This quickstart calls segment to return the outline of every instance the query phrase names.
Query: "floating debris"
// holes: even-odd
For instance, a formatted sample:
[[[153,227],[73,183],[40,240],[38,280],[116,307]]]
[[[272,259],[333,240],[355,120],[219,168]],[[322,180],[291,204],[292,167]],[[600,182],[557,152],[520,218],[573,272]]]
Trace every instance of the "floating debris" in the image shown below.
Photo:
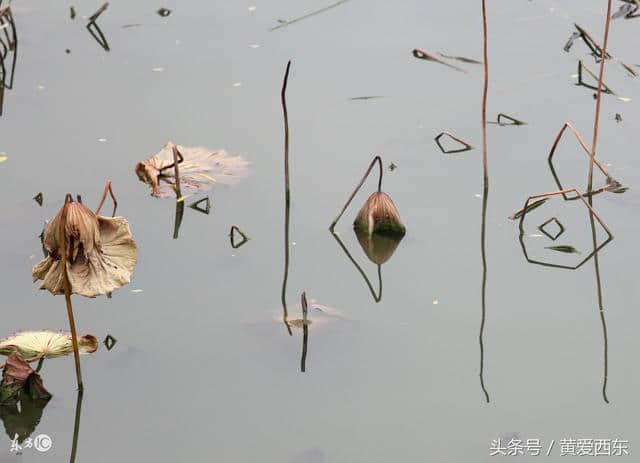
[[[616,113],[615,117],[615,121],[618,123],[622,122],[622,116],[618,113]]]
[[[108,8],[109,4],[110,3],[106,2],[92,15],[89,18],[86,28],[99,45],[106,51],[110,51],[110,48],[105,36],[96,21],[104,11]]]
[[[372,96],[365,96],[353,97],[349,98],[349,100],[354,101],[364,101],[374,99],[384,98],[384,96],[374,95]]]
[[[583,86],[590,89],[594,90],[598,90],[598,87],[584,82],[583,77],[582,71],[583,69],[593,78],[597,81],[598,79],[594,72],[589,69],[580,59],[578,62],[578,82],[575,84],[578,86]],[[616,95],[616,93],[608,86],[602,81],[602,92],[607,94]]]
[[[234,87],[241,87],[242,85],[242,83],[240,82],[236,82],[231,85]]]
[[[117,205],[109,182],[107,182],[100,205],[94,213],[80,202],[74,202],[71,195],[67,195],[64,205],[58,213],[48,224],[44,233],[44,247],[49,254],[32,269],[33,281],[43,280],[41,289],[46,289],[55,294],[64,294],[63,285],[64,275],[62,271],[60,253],[64,243],[68,244],[68,255],[66,259],[66,271],[69,280],[71,293],[91,297],[106,294],[129,283],[132,273],[137,261],[137,248],[126,219],[122,217],[106,217],[98,215],[107,193],[110,192],[114,201],[114,216]],[[66,217],[65,237],[61,238],[60,229],[63,212]]]
[[[392,162],[389,166],[389,170],[392,171],[394,171],[397,167],[397,165],[396,165]]]
[[[555,217],[552,217],[537,227],[545,235],[554,241],[560,236],[564,233],[565,229],[561,222]],[[553,223],[557,228],[557,232],[553,233],[546,230],[545,227],[546,227]]]
[[[153,69],[152,67],[152,72],[156,72],[159,73],[164,72],[164,67],[154,67]]]
[[[457,66],[448,63],[438,58],[434,55],[423,50],[419,49],[415,49],[411,52],[415,58],[431,61],[441,64],[456,70],[460,72],[467,73],[467,71]]]
[[[76,15],[76,11],[74,7],[72,5],[70,8],[70,19],[75,19]]]
[[[204,198],[190,204],[189,207],[200,212],[208,215],[210,212],[211,206],[211,202],[208,196]],[[204,201],[205,205],[204,207],[199,206],[201,205]]]
[[[182,193],[195,194],[206,192],[216,184],[234,184],[247,175],[247,167],[249,163],[239,156],[228,155],[225,150],[217,150],[213,151],[202,147],[189,148],[168,142],[161,151],[136,165],[135,171],[139,179],[151,187],[152,196],[163,198],[175,196],[176,181],[173,157],[173,146],[177,150],[180,169],[180,180]]]
[[[304,15],[291,20],[285,20],[279,19],[278,21],[280,24],[272,28],[268,31],[273,31],[300,21],[316,15],[327,11],[347,2],[349,0],[340,0],[337,2],[329,5]]]
[[[623,17],[626,19],[631,19],[635,18],[640,17],[640,14],[636,14],[636,13],[640,7],[640,3],[636,0],[621,0],[625,3],[620,6],[617,12],[612,15],[612,19],[617,19]]]
[[[132,289],[131,292],[132,293],[136,294],[141,293],[145,290],[139,289]]]
[[[252,12],[256,10],[256,6],[252,6],[254,5],[250,6],[249,5],[248,10],[250,12]]]
[[[157,10],[157,14],[161,16],[162,17],[166,17],[170,15],[171,14],[171,10],[164,7],[161,7],[161,8]]]
[[[8,156],[6,154],[2,153],[0,155],[0,163],[2,163],[8,160]]]
[[[556,246],[552,246],[546,247],[544,248],[547,249],[559,252],[566,253],[575,253],[580,254],[582,253],[572,246],[568,245],[560,245]]]
[[[40,192],[35,196],[33,198],[37,203],[40,206],[44,205],[43,204],[43,194],[44,193]]]
[[[229,235],[230,239],[230,242],[233,249],[236,249],[240,247],[246,243],[249,239],[249,237],[236,226],[232,224]],[[242,240],[241,241],[236,243],[236,233],[237,233],[241,236]]]
[[[438,52],[439,55],[444,58],[451,59],[459,61],[470,64],[484,64],[480,61],[473,59],[461,56],[448,55],[441,52]]]
[[[0,354],[8,356],[16,352],[28,362],[32,362],[43,358],[48,359],[65,356],[73,353],[72,338],[70,332],[57,332],[46,330],[41,331],[25,331],[17,333],[0,340]],[[86,354],[95,352],[98,348],[98,341],[95,336],[89,334],[78,337],[78,343],[80,352]]]
[[[465,152],[474,149],[471,145],[450,133],[445,131],[438,134],[434,139],[436,143],[440,149],[444,154],[449,154]],[[464,146],[462,148],[446,150],[441,143],[440,140],[444,135],[459,143]]]
[[[544,204],[549,198],[541,197],[543,198],[538,198],[530,202],[526,207],[519,210],[509,217],[509,219],[514,220],[521,218],[524,214],[529,212],[534,209]]]
[[[116,343],[117,343],[117,339],[111,335],[109,333],[105,338],[103,342],[103,343],[108,351],[112,350]]]
[[[507,115],[503,113],[499,113],[495,122],[495,124],[502,126],[515,126],[526,125],[527,123],[523,121],[517,119],[511,116]]]

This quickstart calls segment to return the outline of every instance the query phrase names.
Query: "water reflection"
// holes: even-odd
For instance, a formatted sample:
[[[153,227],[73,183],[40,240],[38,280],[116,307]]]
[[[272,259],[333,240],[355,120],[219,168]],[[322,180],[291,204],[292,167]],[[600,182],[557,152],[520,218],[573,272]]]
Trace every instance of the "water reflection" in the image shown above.
[[[488,271],[486,253],[486,218],[488,202],[488,185],[486,182],[483,191],[482,213],[481,234],[481,251],[483,272],[482,273],[481,296],[481,320],[479,334],[480,358],[480,372],[479,372],[481,388],[485,396],[486,403],[490,403],[490,398],[484,382],[484,330],[486,318],[486,298],[487,276]]]
[[[2,6],[2,1],[0,1],[0,116],[2,115],[5,89],[12,89],[13,85],[17,56],[18,41],[16,25],[9,4]]]
[[[43,411],[51,398],[38,398],[34,399],[25,393],[20,393],[19,398],[17,401],[0,405],[0,418],[4,425],[6,433],[12,441],[16,439],[18,444],[21,444],[33,434],[39,423],[42,417]]]
[[[83,390],[79,389],[77,394],[77,398],[76,405],[74,423],[74,429],[72,442],[72,446],[70,458],[70,463],[74,463],[76,459],[80,426],[81,411],[83,396]]]
[[[382,275],[381,271],[382,265],[391,258],[403,237],[394,237],[375,233],[371,234],[358,229],[354,231],[359,243],[368,259],[377,266],[378,288],[377,294],[366,273],[351,254],[337,233],[333,232],[331,233],[342,250],[353,265],[363,278],[375,302],[380,302],[382,295]]]
[[[288,278],[289,267],[290,247],[289,228],[290,230],[290,193],[289,170],[289,137],[288,114],[286,103],[286,91],[291,63],[289,60],[286,67],[281,93],[281,101],[283,113],[284,133],[284,168],[285,190],[284,244],[285,251],[284,262],[284,270],[281,291],[281,300],[283,312],[283,322],[289,334],[292,335],[291,327],[288,322],[288,312],[286,300],[286,293]]]

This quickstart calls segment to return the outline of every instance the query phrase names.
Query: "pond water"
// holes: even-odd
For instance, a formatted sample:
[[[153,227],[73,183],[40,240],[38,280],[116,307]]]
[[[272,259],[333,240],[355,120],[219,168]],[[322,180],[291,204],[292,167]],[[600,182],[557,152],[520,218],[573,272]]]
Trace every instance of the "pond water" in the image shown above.
[[[594,91],[575,84],[579,59],[596,73],[598,66],[581,40],[567,53],[562,48],[578,23],[601,44],[606,2],[536,0],[489,3],[489,120],[503,112],[528,123],[521,126],[488,125],[489,191],[486,224],[486,292],[483,329],[481,234],[482,210],[481,65],[447,60],[467,72],[412,57],[413,48],[482,60],[481,1],[441,2],[349,0],[321,13],[271,31],[274,26],[331,4],[327,1],[175,2],[113,1],[97,21],[111,50],[105,51],[84,28],[99,3],[76,5],[77,17],[70,20],[69,5],[51,0],[14,0],[12,10],[19,41],[13,89],[5,91],[0,128],[0,152],[9,157],[0,166],[0,243],[1,337],[23,329],[68,329],[63,297],[54,297],[31,282],[30,268],[42,258],[39,232],[62,205],[65,193],[81,194],[86,205],[96,207],[106,178],[112,180],[120,214],[129,220],[140,257],[131,282],[108,298],[72,298],[79,332],[117,338],[116,346],[81,358],[85,386],[79,425],[75,426],[77,400],[73,357],[45,361],[41,374],[52,395],[32,436],[48,434],[54,444],[46,454],[26,447],[19,456],[10,451],[11,436],[1,433],[0,462],[68,461],[77,436],[77,461],[358,462],[421,461],[490,462],[492,440],[539,439],[547,461],[561,461],[561,439],[617,439],[629,441],[630,461],[640,445],[638,426],[640,375],[634,363],[640,346],[637,278],[640,164],[636,138],[640,124],[638,83],[614,60],[607,62],[604,81],[618,96],[603,95],[597,158],[629,192],[594,195],[593,206],[614,237],[598,254],[605,331],[599,308],[589,217],[582,202],[553,199],[527,216],[524,240],[531,258],[568,266],[590,257],[578,270],[529,264],[522,252],[517,221],[507,219],[532,195],[558,190],[546,159],[562,123],[571,120],[590,146],[595,106]],[[383,189],[393,197],[408,231],[392,257],[381,266],[382,293],[379,303],[328,227],[375,154],[381,154],[385,168]],[[134,164],[160,150],[168,140],[187,146],[221,147],[250,161],[250,176],[234,187],[213,189],[211,215],[186,208],[178,239],[173,239],[175,201],[153,198],[134,173]],[[301,319],[300,296],[304,290],[311,301],[305,372],[300,371],[304,330],[283,325],[281,297],[285,257],[284,218],[283,131],[280,89],[287,60],[292,60],[287,93],[291,142],[290,256],[286,297],[290,319]],[[351,229],[357,210],[376,186],[372,177],[335,228],[345,247],[378,292],[378,267],[368,260]],[[585,190],[589,160],[568,131],[557,148],[557,171],[564,187]],[[629,65],[637,65],[638,20],[613,20],[608,50]],[[432,139],[447,130],[476,148],[462,153],[443,154]],[[558,216],[568,235],[553,241],[536,230],[539,223]],[[235,250],[229,244],[230,225],[237,225],[251,240]],[[581,254],[568,254],[545,248],[572,244]],[[45,196],[42,208],[31,198],[40,191]],[[165,18],[155,13],[162,5],[173,11]],[[527,455],[507,457],[517,461],[535,461]]]

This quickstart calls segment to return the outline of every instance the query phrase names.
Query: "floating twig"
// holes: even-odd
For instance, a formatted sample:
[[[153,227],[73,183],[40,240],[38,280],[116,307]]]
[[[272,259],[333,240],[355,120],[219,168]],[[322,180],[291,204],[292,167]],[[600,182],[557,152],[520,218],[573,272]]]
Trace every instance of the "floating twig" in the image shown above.
[[[209,197],[208,196],[204,198],[194,202],[193,203],[189,205],[189,207],[200,212],[208,215],[210,212],[211,206],[211,202]],[[203,203],[204,201],[205,205],[204,208],[199,205]]]
[[[431,61],[441,64],[456,70],[460,72],[466,73],[468,72],[464,69],[446,62],[440,59],[434,55],[421,49],[415,49],[412,51],[413,57],[424,60]]]
[[[246,243],[249,239],[249,237],[236,226],[232,225],[229,233],[230,241],[232,248],[236,249],[240,247]],[[235,241],[236,237],[235,238],[235,233],[238,233],[242,238],[241,242],[236,243]]]
[[[349,98],[349,100],[354,101],[368,100],[375,99],[384,98],[384,96],[376,95],[372,95],[374,96],[367,96],[353,97]]]
[[[559,245],[555,246],[549,246],[544,248],[547,249],[555,251],[569,254],[574,253],[581,254],[581,252],[579,251],[574,247],[570,245]]]
[[[108,8],[110,2],[106,2],[100,6],[96,11],[96,12],[89,17],[89,23],[94,22],[98,19],[101,14]]]
[[[594,90],[598,90],[598,86],[594,86],[586,83],[583,79],[582,69],[583,69],[592,77],[598,81],[598,77],[580,60],[578,62],[578,81],[576,85],[585,87]],[[602,90],[605,93],[610,94],[615,96],[617,94],[610,88],[606,84],[602,83]]]
[[[455,136],[449,132],[444,131],[438,134],[434,139],[436,143],[440,149],[444,154],[450,154],[463,152],[468,151],[473,149],[473,146],[472,146],[466,142]],[[441,143],[440,140],[443,136],[447,136],[453,140],[459,143],[464,146],[462,148],[446,150]]]
[[[510,116],[503,113],[499,113],[495,122],[488,122],[502,126],[517,126],[526,125],[527,123]]]
[[[306,14],[302,16],[295,18],[291,20],[279,20],[280,24],[268,30],[273,31],[295,23],[308,18],[327,11],[347,2],[349,0],[341,0],[337,2],[324,7]]]
[[[438,52],[439,55],[443,57],[448,59],[452,59],[466,63],[471,64],[482,64],[482,61],[480,61],[473,59],[461,56],[448,55],[441,52]]]

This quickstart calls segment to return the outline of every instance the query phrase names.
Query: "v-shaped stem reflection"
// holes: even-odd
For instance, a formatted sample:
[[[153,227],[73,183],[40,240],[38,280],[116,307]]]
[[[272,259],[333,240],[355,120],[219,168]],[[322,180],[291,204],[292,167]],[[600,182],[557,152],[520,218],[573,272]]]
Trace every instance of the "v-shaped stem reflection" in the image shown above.
[[[376,303],[380,302],[382,294],[382,285],[381,268],[381,264],[377,264],[377,269],[379,287],[377,295],[373,287],[373,286],[362,268],[352,256],[342,241],[336,233],[332,231],[331,234],[336,240],[339,245],[353,265],[354,265],[365,281],[370,291],[372,296]]]

